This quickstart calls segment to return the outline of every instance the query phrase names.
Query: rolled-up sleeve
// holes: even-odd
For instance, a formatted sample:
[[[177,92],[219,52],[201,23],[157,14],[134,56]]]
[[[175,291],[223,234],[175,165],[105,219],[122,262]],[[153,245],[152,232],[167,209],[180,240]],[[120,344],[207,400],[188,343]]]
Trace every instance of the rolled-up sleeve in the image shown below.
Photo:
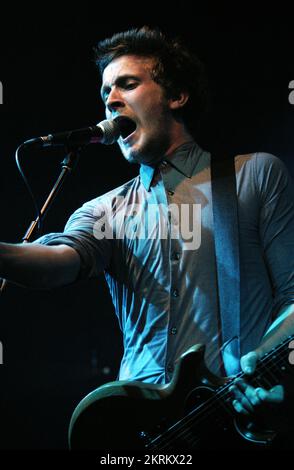
[[[97,223],[100,227],[105,224],[108,212],[101,200],[98,198],[84,204],[82,207],[73,213],[66,224],[63,232],[59,233],[53,233],[47,234],[35,240],[34,243],[49,245],[58,245],[65,244],[75,249],[79,254],[81,261],[81,267],[79,275],[79,279],[83,279],[95,277],[100,273],[106,269],[110,262],[111,256],[111,241],[110,237],[104,236],[97,236]],[[103,225],[98,223],[103,220]]]
[[[274,296],[275,311],[277,312],[283,306],[294,302],[294,195],[293,182],[286,168],[282,161],[270,154],[258,154],[256,160],[256,173],[261,199],[260,226],[260,232],[261,242],[263,247],[265,259],[271,279]]]

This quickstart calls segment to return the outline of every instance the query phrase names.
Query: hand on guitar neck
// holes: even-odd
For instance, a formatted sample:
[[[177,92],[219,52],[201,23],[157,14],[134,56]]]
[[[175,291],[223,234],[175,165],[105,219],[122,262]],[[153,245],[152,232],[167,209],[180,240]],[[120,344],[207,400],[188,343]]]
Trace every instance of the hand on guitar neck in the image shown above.
[[[261,344],[256,350],[248,353],[241,358],[241,368],[245,375],[241,378],[237,378],[233,383],[229,390],[234,394],[233,406],[237,412],[249,416],[261,407],[265,407],[267,403],[274,405],[284,402],[285,393],[284,388],[280,383],[267,389],[261,386],[255,387],[250,382],[250,378],[255,373],[258,362],[261,359],[273,348],[291,334],[293,334],[294,328],[294,309],[293,304],[287,306],[281,311],[276,320],[265,335]]]
[[[234,394],[233,406],[238,413],[242,413],[246,415],[249,415],[254,412],[256,407],[258,407],[266,402],[273,403],[281,403],[284,398],[284,390],[283,386],[279,384],[272,387],[268,390],[262,387],[254,387],[247,382],[246,378],[237,378],[233,383],[229,390]],[[249,377],[254,374],[258,360],[258,354],[255,352],[250,352],[241,358],[241,367],[244,373]]]

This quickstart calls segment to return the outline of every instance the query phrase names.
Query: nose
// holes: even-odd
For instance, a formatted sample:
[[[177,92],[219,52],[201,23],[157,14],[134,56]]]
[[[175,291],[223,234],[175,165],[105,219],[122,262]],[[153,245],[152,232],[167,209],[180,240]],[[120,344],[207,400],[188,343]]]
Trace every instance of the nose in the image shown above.
[[[124,103],[122,98],[121,95],[117,89],[113,88],[110,92],[107,98],[106,102],[106,106],[107,110],[111,112],[116,110],[124,106]]]

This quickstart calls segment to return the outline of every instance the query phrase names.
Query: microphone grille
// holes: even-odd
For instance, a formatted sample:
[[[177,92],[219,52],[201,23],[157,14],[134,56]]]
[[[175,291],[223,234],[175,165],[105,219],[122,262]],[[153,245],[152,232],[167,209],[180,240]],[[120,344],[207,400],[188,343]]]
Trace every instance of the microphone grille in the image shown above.
[[[118,139],[120,135],[120,128],[118,123],[113,120],[103,120],[97,125],[102,129],[103,133],[103,137],[101,141],[104,144],[109,145],[115,143]]]

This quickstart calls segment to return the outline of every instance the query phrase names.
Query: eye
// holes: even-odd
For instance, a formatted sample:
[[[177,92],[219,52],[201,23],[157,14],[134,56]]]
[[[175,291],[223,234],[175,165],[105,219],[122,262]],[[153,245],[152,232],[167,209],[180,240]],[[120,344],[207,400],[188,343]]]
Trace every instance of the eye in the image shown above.
[[[136,88],[136,86],[139,84],[136,82],[130,82],[126,84],[125,87],[126,90],[130,90]]]

